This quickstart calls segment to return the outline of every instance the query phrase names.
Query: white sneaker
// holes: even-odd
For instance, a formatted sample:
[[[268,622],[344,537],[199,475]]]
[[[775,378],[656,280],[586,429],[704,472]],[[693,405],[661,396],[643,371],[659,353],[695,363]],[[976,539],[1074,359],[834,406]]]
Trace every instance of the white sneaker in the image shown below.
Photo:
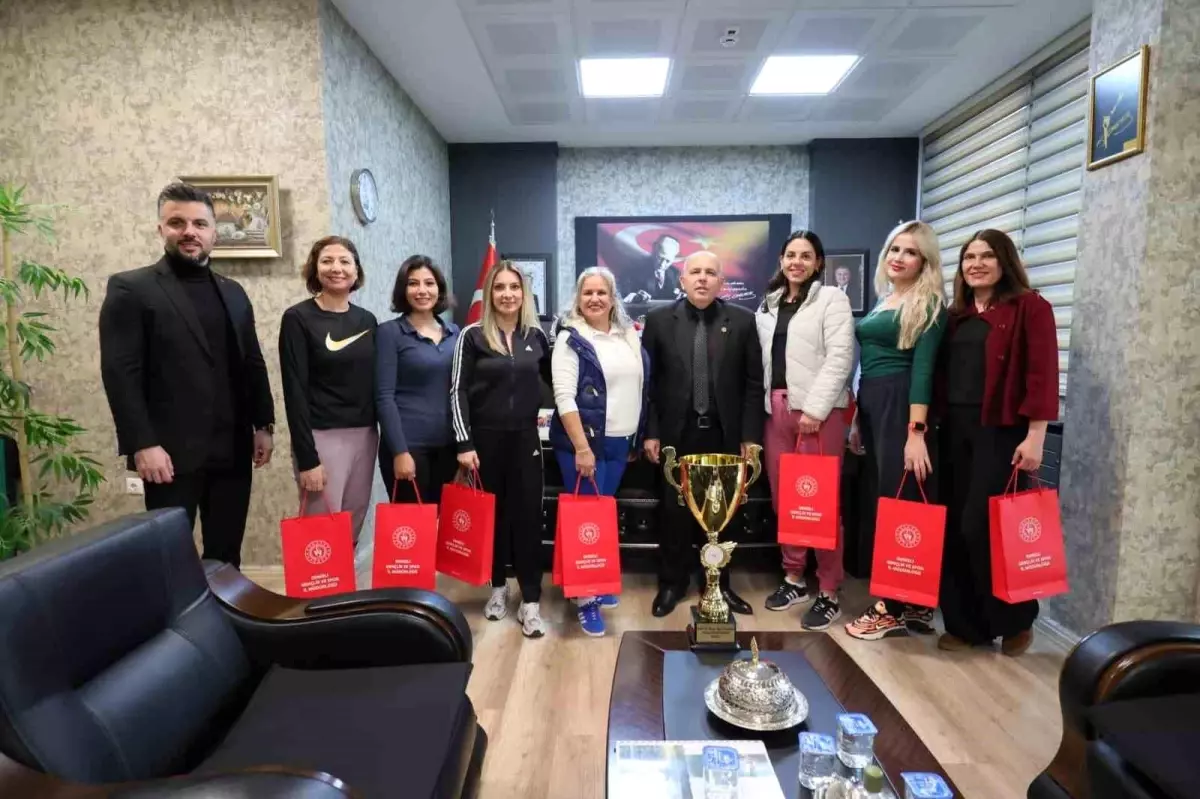
[[[522,625],[523,635],[530,638],[536,638],[544,636],[546,631],[546,625],[540,615],[540,604],[536,602],[526,603],[522,602],[519,608],[517,618]]]
[[[508,590],[507,586],[497,588],[493,588],[489,599],[484,608],[484,617],[492,621],[497,621],[506,617],[508,612],[507,601],[508,603]]]

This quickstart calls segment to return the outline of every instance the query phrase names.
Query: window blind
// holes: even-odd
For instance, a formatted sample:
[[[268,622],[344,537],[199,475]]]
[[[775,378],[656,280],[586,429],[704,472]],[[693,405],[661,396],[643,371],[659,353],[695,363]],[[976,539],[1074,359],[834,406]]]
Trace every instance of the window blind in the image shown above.
[[[951,123],[924,137],[919,216],[938,232],[947,296],[952,296],[953,278],[958,266],[959,249],[977,229],[996,228],[1009,234],[1020,251],[1032,285],[1053,306],[1056,321],[1060,371],[1060,420],[1067,388],[1081,185],[1085,162],[1088,79],[1088,46],[1085,39],[1068,46],[1008,85],[1003,91],[963,109]]]

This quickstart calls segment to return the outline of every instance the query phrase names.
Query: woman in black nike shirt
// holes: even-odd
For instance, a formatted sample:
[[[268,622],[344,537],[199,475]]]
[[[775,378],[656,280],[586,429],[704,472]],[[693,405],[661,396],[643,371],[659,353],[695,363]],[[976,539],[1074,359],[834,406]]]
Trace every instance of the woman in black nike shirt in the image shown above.
[[[312,297],[287,309],[282,318],[279,343],[283,390],[297,480],[306,516],[348,510],[352,515],[352,533],[356,543],[370,500],[378,442],[374,397],[375,315],[349,301],[350,294],[362,286],[365,277],[353,242],[338,236],[329,236],[314,243],[301,274]]]
[[[517,616],[526,637],[542,637],[547,627],[539,613],[542,573],[540,558],[543,479],[540,437],[537,428],[542,382],[551,383],[549,342],[538,322],[531,294],[521,272],[510,261],[501,261],[487,274],[482,291],[482,320],[461,330],[451,366],[451,414],[460,467],[479,470],[484,489],[496,496],[492,584],[492,594],[484,609],[485,617],[495,622],[508,614],[506,567],[511,557],[523,598]]]

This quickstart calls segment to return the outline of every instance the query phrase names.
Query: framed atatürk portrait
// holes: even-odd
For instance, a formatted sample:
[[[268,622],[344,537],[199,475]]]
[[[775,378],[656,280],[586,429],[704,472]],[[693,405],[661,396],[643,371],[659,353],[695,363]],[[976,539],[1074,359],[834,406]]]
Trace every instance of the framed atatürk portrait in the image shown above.
[[[181,181],[207,191],[213,201],[217,233],[217,238],[211,254],[213,259],[250,258],[277,258],[282,256],[281,225],[279,210],[279,190],[277,177],[268,175],[247,176],[205,176],[179,177]]]
[[[1089,103],[1087,168],[1091,170],[1143,152],[1145,141],[1145,129],[1150,51],[1148,45],[1143,45],[1139,50],[1092,76]]]
[[[863,314],[866,310],[866,286],[868,278],[866,266],[869,254],[868,250],[826,250],[823,284],[836,288],[848,297],[852,310],[856,314]]]
[[[551,256],[547,254],[506,254],[501,255],[503,260],[511,261],[525,276],[526,284],[533,295],[536,313],[541,320],[551,320],[555,313],[553,293],[554,281],[550,279]]]

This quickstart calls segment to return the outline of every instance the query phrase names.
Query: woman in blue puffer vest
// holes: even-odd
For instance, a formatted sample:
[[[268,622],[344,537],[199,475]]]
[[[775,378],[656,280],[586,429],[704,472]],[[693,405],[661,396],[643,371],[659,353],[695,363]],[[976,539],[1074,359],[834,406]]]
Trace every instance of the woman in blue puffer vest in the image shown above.
[[[552,356],[552,373],[556,410],[551,422],[549,437],[562,473],[565,490],[573,492],[577,476],[583,477],[579,493],[594,493],[591,478],[602,495],[615,495],[631,453],[638,452],[645,417],[650,364],[638,334],[615,289],[613,272],[603,267],[589,267],[578,276],[572,305],[558,324]],[[578,618],[583,632],[592,636],[602,636],[606,629],[599,609],[617,605],[615,596],[578,598]]]

